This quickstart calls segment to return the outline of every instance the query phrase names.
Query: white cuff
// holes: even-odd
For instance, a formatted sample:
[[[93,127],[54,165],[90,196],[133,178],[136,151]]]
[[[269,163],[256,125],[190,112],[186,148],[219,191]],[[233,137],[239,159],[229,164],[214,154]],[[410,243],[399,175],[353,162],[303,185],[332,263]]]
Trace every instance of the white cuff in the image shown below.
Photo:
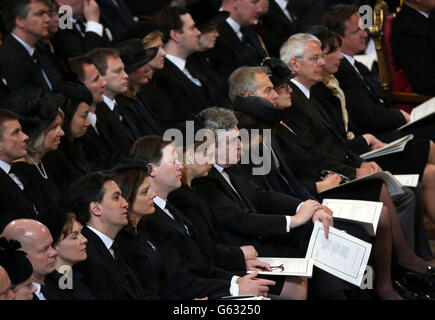
[[[240,278],[237,276],[233,276],[231,280],[230,292],[231,296],[238,296],[239,294],[239,288],[237,283],[235,282]]]
[[[291,220],[291,216],[285,216],[286,220],[286,232],[290,232]]]
[[[86,24],[86,32],[93,32],[97,34],[101,37],[103,36],[103,28],[102,24],[99,23],[94,21],[88,21]]]

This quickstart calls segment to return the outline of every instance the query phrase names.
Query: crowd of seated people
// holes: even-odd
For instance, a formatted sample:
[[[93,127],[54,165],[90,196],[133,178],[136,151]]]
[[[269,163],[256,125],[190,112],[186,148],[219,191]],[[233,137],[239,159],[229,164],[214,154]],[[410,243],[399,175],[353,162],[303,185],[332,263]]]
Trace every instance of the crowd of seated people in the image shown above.
[[[243,295],[274,300],[435,300],[435,266],[424,223],[425,218],[435,223],[435,151],[433,118],[399,131],[399,127],[411,121],[409,113],[393,108],[379,84],[378,75],[354,59],[367,48],[368,32],[361,28],[358,5],[373,5],[373,1],[320,1],[286,0],[187,0],[155,1],[99,0],[6,0],[1,6],[0,92],[0,300],[216,300]],[[332,226],[373,245],[369,261],[375,273],[373,290],[364,290],[315,266],[312,277],[264,275],[258,272],[272,270],[272,266],[257,257],[304,258],[315,222],[322,223],[326,239]],[[433,95],[435,37],[433,31],[435,8],[431,0],[406,0],[393,26],[401,32],[393,35],[393,50],[417,92]],[[365,200],[383,203],[375,237],[353,222],[336,220],[332,210],[321,203],[324,198]],[[420,176],[416,187],[401,187],[400,194],[392,194],[381,179],[344,183],[382,171]],[[358,155],[379,148],[407,134],[414,135],[403,151],[366,161]],[[249,157],[249,163],[241,163],[242,154],[270,154],[270,170],[261,175],[252,174],[260,165]],[[420,27],[409,37],[404,37],[410,21],[418,21]],[[242,144],[238,129],[249,130],[249,143]]]

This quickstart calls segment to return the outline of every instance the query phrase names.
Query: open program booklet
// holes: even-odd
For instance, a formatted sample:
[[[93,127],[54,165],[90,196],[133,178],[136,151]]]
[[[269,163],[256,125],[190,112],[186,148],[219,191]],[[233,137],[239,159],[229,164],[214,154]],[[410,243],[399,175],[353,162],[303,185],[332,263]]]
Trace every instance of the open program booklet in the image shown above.
[[[358,200],[336,199],[324,199],[322,204],[330,208],[333,212],[333,216],[334,220],[337,219],[353,222],[359,225],[365,229],[371,236],[375,236],[383,204],[382,202],[366,201]]]
[[[306,255],[306,259],[312,259],[315,266],[337,277],[358,286],[362,286],[361,285],[371,251],[372,245],[369,243],[352,236],[341,230],[331,227],[329,229],[329,235],[327,240],[325,237],[323,224],[316,220],[310,240]]]
[[[368,152],[360,155],[360,157],[366,160],[381,156],[390,154],[400,152],[404,150],[407,143],[409,141],[413,139],[413,135],[409,134],[392,142],[381,148],[374,150]]]
[[[417,122],[425,119],[431,117],[435,116],[435,96],[427,101],[412,109],[411,113],[410,114],[410,122],[398,128],[397,130],[400,130],[407,127],[412,125]]]
[[[341,184],[335,187],[322,191],[320,194],[331,191],[331,190],[338,191],[342,188],[346,188],[350,184],[358,183],[359,181],[374,180],[379,179],[383,181],[387,188],[391,196],[393,197],[397,195],[403,194],[402,185],[399,180],[394,177],[390,172],[386,171],[380,171],[382,172],[377,172],[367,176],[349,181]]]

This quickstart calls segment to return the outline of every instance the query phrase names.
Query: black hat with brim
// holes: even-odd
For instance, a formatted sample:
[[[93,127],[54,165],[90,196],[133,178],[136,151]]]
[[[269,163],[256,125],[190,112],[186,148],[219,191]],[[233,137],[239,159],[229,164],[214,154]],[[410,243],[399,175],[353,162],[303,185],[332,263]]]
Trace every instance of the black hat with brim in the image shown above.
[[[193,3],[187,6],[190,14],[195,22],[197,28],[201,30],[209,26],[216,25],[228,18],[230,14],[228,11],[218,11],[207,1],[202,0]]]
[[[271,103],[267,100],[261,97],[253,96],[249,96],[247,97],[236,97],[233,106],[234,110],[239,111],[256,119],[265,122],[271,126],[275,126],[281,121],[282,117],[282,110],[277,108]]]
[[[48,206],[41,211],[38,215],[37,220],[46,226],[49,230],[53,239],[53,244],[60,240],[60,237],[67,218],[66,211],[58,206]]]
[[[0,265],[5,269],[9,276],[10,280],[13,285],[17,285],[25,281],[30,278],[33,272],[33,268],[31,263],[26,256],[26,254],[24,251],[18,250],[21,246],[20,242],[13,240],[8,240],[4,237],[0,239]]]
[[[128,74],[136,70],[151,61],[157,55],[159,48],[155,47],[149,48],[144,50],[141,39],[131,39],[123,42],[117,45],[118,49],[119,47],[120,56],[125,66],[125,72]]]

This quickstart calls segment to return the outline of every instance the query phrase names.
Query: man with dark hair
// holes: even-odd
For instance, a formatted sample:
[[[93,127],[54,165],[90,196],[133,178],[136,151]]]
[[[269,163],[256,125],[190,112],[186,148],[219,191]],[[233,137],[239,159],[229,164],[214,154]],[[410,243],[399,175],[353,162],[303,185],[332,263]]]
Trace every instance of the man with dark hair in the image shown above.
[[[155,72],[153,78],[158,88],[165,92],[171,100],[177,114],[177,123],[192,118],[192,116],[206,107],[214,104],[215,100],[209,82],[204,73],[188,63],[187,58],[192,54],[198,50],[198,41],[201,34],[196,27],[195,22],[187,9],[178,7],[167,7],[157,13],[153,19],[163,34],[164,49],[166,52],[164,68]]]
[[[0,214],[0,232],[4,226],[12,220],[19,218],[36,218],[35,208],[31,199],[25,189],[23,183],[13,171],[12,166],[12,162],[27,155],[26,144],[28,137],[22,130],[16,114],[6,110],[0,109],[0,200],[1,213]]]
[[[349,119],[353,127],[348,129],[358,135],[369,132],[386,141],[390,141],[410,133],[416,136],[433,140],[435,139],[435,133],[431,119],[426,120],[397,131],[398,127],[410,122],[410,116],[407,112],[394,108],[389,100],[383,93],[378,79],[362,64],[355,60],[354,56],[366,49],[367,32],[360,27],[360,16],[356,7],[348,5],[336,5],[329,8],[323,17],[323,23],[332,31],[338,34],[342,41],[340,50],[344,58],[341,62],[338,71],[335,75],[346,97],[346,104],[349,115]]]
[[[2,76],[5,80],[10,90],[14,91],[24,87],[35,86],[43,87],[48,90],[52,90],[56,84],[63,79],[53,60],[38,43],[41,39],[47,36],[49,32],[50,12],[45,0],[19,0],[17,1],[10,1],[3,13],[5,24],[9,33],[4,37],[2,45],[0,47],[0,68],[2,71]]]
[[[85,135],[81,138],[83,149],[89,164],[93,170],[98,170],[107,169],[111,167],[114,161],[110,146],[112,141],[106,141],[104,137],[97,128],[97,122],[96,107],[98,103],[103,102],[103,93],[107,83],[101,75],[91,59],[86,56],[80,56],[78,57],[70,58],[70,68],[73,73],[76,74],[78,80],[82,82],[89,90],[92,94],[93,100],[88,116],[90,124]]]
[[[435,12],[435,2],[431,0],[405,0],[401,9],[393,21],[392,38],[392,50],[397,62],[399,66],[403,68],[411,83],[415,92],[432,96],[435,96],[435,58],[433,52],[435,52],[435,20],[433,16]]]
[[[208,281],[209,286],[201,293],[211,299],[216,299],[226,295],[242,295],[246,294],[265,295],[269,291],[268,286],[275,284],[271,280],[258,279],[254,276],[245,274],[246,267],[243,260],[236,271],[217,266],[214,256],[215,245],[213,239],[203,239],[204,233],[196,229],[198,226],[194,224],[168,200],[168,194],[181,187],[181,173],[183,166],[177,159],[174,145],[158,136],[146,136],[137,140],[131,151],[131,156],[142,160],[150,166],[150,172],[148,179],[151,191],[156,195],[153,200],[155,204],[155,213],[147,218],[146,230],[158,244],[176,248],[190,273],[201,279]],[[233,261],[232,265],[239,265]],[[245,275],[240,278],[236,275]]]
[[[98,299],[111,300],[142,299],[143,295],[140,285],[134,273],[130,270],[120,252],[119,248],[114,242],[116,235],[128,223],[127,216],[128,204],[122,196],[121,191],[113,179],[113,174],[108,172],[94,172],[77,180],[72,185],[68,194],[66,203],[69,210],[76,213],[78,221],[84,225],[82,233],[87,239],[87,259],[73,266],[84,275],[84,280],[88,285],[94,295]]]
[[[135,120],[127,110],[132,107],[119,103],[115,97],[127,91],[128,87],[128,76],[125,70],[125,66],[121,59],[117,50],[109,48],[97,48],[88,53],[88,57],[92,60],[100,74],[107,84],[104,88],[103,97],[103,101],[97,104],[95,113],[97,118],[96,125],[98,131],[110,145],[114,159],[127,156],[130,149],[136,139],[140,136],[140,132],[135,123]]]

